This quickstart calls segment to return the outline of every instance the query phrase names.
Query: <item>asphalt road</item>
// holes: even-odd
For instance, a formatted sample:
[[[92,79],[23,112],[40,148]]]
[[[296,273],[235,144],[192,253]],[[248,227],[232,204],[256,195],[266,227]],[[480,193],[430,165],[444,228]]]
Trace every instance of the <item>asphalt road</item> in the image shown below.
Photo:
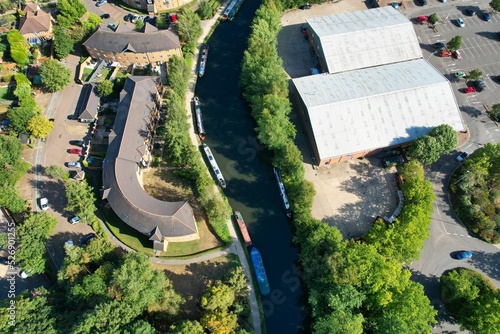
[[[472,153],[486,143],[500,143],[500,129],[497,123],[491,120],[486,112],[485,107],[499,102],[500,86],[491,77],[500,74],[500,40],[495,33],[500,31],[500,13],[493,14],[490,23],[481,18],[482,9],[489,9],[488,1],[452,1],[444,4],[433,2],[429,6],[412,8],[403,12],[408,18],[413,19],[421,15],[439,14],[440,22],[437,26],[437,31],[430,29],[428,25],[415,23],[415,27],[425,58],[450,80],[465,123],[468,127],[470,138],[460,150]],[[427,169],[427,176],[432,180],[436,198],[430,231],[430,237],[426,242],[419,260],[409,265],[413,273],[413,279],[422,283],[431,302],[439,311],[438,319],[439,323],[433,332],[438,333],[448,331],[463,332],[446,313],[439,297],[439,278],[445,271],[459,267],[470,268],[481,272],[489,277],[496,286],[500,288],[500,269],[497,264],[500,260],[500,253],[499,249],[476,238],[461,224],[450,206],[448,187],[449,178],[460,163],[456,161],[457,151],[445,156]],[[466,79],[454,79],[452,73],[460,71],[467,72],[473,69],[480,69],[484,74],[483,78],[488,88],[482,92],[464,95],[463,90],[467,85]],[[437,42],[445,43],[457,35],[462,36],[461,59],[445,58],[440,57],[432,45]],[[470,250],[474,253],[471,259],[460,261],[453,259],[453,255],[459,250]],[[464,9],[473,7],[477,10],[476,15],[469,17],[463,14]],[[461,28],[455,23],[458,16],[464,20],[465,27]]]

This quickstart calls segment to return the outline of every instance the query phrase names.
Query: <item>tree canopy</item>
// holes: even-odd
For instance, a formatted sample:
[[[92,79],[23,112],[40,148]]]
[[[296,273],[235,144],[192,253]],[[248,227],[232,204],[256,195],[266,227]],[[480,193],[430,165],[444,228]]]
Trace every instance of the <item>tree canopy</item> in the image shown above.
[[[7,34],[7,38],[10,48],[10,54],[12,58],[19,66],[23,66],[29,64],[30,47],[28,43],[24,37],[20,33],[17,29],[10,29]]]
[[[488,4],[496,11],[500,11],[500,0],[493,0]]]
[[[500,332],[500,293],[488,278],[481,274],[470,269],[462,268],[458,268],[450,271],[441,276],[440,280],[441,284],[442,298],[447,308],[453,316],[461,325],[461,330],[467,330],[473,333],[495,334]]]
[[[97,89],[99,96],[104,97],[106,97],[112,94],[113,92],[113,82],[109,81],[111,80],[105,79],[107,80],[103,80],[97,87]]]
[[[32,116],[32,118],[28,121],[27,128],[28,131],[33,137],[38,138],[44,138],[52,131],[54,124],[54,122],[50,121],[48,118],[43,115],[39,114]]]
[[[42,78],[42,83],[50,92],[54,92],[62,89],[70,83],[71,70],[67,68],[62,64],[58,61],[53,59],[49,59],[44,62],[40,67],[40,74]]]
[[[484,74],[481,70],[477,69],[474,69],[470,71],[468,75],[465,76],[466,79],[471,80],[478,80],[482,78]]]
[[[415,140],[405,151],[413,158],[424,164],[430,164],[438,160],[441,155],[449,152],[455,148],[458,142],[458,136],[451,126],[444,124],[435,128],[427,135],[425,135]]]
[[[455,51],[460,49],[462,42],[462,37],[460,36],[454,36],[446,45],[447,49],[452,50],[450,51]]]
[[[95,213],[96,209],[95,204],[95,197],[93,188],[84,180],[79,182],[69,181],[65,183],[66,195],[68,201],[67,205],[65,209],[72,212],[76,215],[84,222],[91,224],[95,219]]]
[[[177,17],[177,23],[178,33],[181,43],[185,44],[185,49],[191,51],[195,49],[198,38],[202,35],[202,30],[200,17],[191,9],[188,7],[182,7],[180,12]]]

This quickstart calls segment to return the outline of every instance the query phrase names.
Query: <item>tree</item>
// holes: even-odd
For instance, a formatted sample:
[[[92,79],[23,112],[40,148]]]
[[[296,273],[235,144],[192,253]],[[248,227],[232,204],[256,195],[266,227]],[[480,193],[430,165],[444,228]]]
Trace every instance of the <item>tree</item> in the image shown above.
[[[17,133],[29,133],[28,126],[30,120],[35,114],[32,108],[28,107],[18,106],[20,107],[10,107],[7,113],[10,120],[12,129]]]
[[[60,60],[66,57],[73,51],[74,47],[74,42],[71,37],[69,33],[66,29],[59,26],[54,27],[54,48],[55,54]]]
[[[483,72],[478,69],[472,69],[467,76],[465,76],[466,79],[471,80],[478,80],[482,78],[483,76]]]
[[[19,246],[16,255],[16,261],[22,263],[23,268],[33,274],[40,274],[45,272],[46,263],[45,252],[45,241],[52,232],[57,222],[55,218],[44,212],[36,214],[31,214],[18,226],[17,231],[19,239]]]
[[[237,327],[237,315],[233,313],[225,311],[211,311],[204,314],[201,319],[201,323],[203,327],[207,329],[210,333],[225,334],[229,334],[234,333]]]
[[[169,331],[167,332],[170,334],[203,334],[205,333],[202,326],[201,325],[198,321],[194,320],[185,320],[175,325],[171,326]]]
[[[6,11],[14,9],[16,6],[16,2],[15,2],[8,0],[1,0],[0,3],[0,13],[5,13]]]
[[[52,165],[45,168],[45,174],[50,177],[52,178],[64,180],[69,178],[69,174],[66,169],[58,165]]]
[[[74,23],[78,21],[87,11],[85,6],[83,2],[79,0],[57,0],[57,7],[59,11],[57,18],[58,25],[65,28],[69,28],[74,25]]]
[[[10,54],[12,58],[19,66],[23,66],[29,64],[29,57],[30,53],[29,51],[30,47],[24,36],[21,35],[19,31],[15,29],[11,29],[7,34],[7,39],[9,43],[10,49]]]
[[[492,107],[492,113],[495,115],[499,113],[500,113],[500,103],[496,104],[495,103]]]
[[[416,159],[424,164],[430,164],[438,160],[440,155],[440,146],[434,137],[428,136],[430,135],[426,135],[421,137],[416,140],[408,147],[407,151],[411,157]]]
[[[180,301],[179,297],[174,292],[170,282],[161,271],[153,269],[148,258],[142,254],[138,253],[129,253],[125,255],[123,264],[113,272],[113,277],[111,283],[114,296],[119,297],[122,302],[128,305],[139,314],[149,306],[165,302],[178,305]],[[169,291],[165,291],[163,287],[168,287]]]
[[[206,20],[212,18],[214,14],[212,7],[208,1],[202,1],[196,13],[199,15],[202,20]]]
[[[97,89],[99,96],[104,97],[106,97],[113,93],[113,83],[109,80],[105,79],[107,80],[103,80],[97,87]]]
[[[434,13],[429,16],[428,21],[429,23],[434,24],[438,23],[439,19],[438,15],[435,13]]]
[[[66,195],[67,197],[68,203],[65,209],[76,214],[81,220],[89,224],[95,220],[95,213],[96,209],[95,204],[95,198],[92,187],[88,185],[86,181],[77,182],[71,181],[67,181],[65,184]]]
[[[226,310],[234,303],[235,299],[235,291],[229,286],[224,284],[220,281],[216,281],[202,297],[200,303],[201,307],[207,310]]]
[[[63,89],[66,85],[70,83],[71,70],[67,68],[58,61],[53,59],[49,59],[43,63],[40,67],[40,74],[42,78],[42,83],[50,92],[54,92]]]
[[[451,126],[446,124],[442,124],[434,128],[429,134],[429,136],[435,137],[439,143],[440,147],[441,154],[447,153],[455,149],[458,143],[458,137],[456,132]]]
[[[183,7],[179,13],[177,23],[178,33],[181,43],[185,44],[187,50],[192,50],[196,47],[196,43],[198,39],[202,33],[201,21],[199,17],[193,10],[188,7]]]
[[[488,4],[496,11],[500,11],[500,0],[493,0]]]
[[[448,49],[451,51],[455,51],[459,49],[460,49],[462,42],[462,37],[460,36],[454,36],[446,45],[447,49]]]
[[[52,130],[54,125],[55,124],[43,115],[39,114],[37,114],[32,117],[29,121],[27,127],[28,132],[34,137],[37,138],[42,138],[46,137]]]
[[[140,17],[135,23],[135,30],[138,31],[142,31],[142,28],[143,30],[145,24],[143,20]]]
[[[15,74],[14,78],[16,82],[16,87],[14,91],[14,95],[20,100],[26,99],[31,97],[31,83],[29,79],[23,74],[22,73],[19,73]]]

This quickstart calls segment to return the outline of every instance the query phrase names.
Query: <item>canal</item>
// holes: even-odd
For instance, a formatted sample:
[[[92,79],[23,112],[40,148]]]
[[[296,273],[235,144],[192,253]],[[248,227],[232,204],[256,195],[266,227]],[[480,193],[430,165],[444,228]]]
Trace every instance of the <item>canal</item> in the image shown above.
[[[260,0],[247,0],[232,22],[223,22],[217,27],[209,42],[210,50],[204,77],[198,80],[195,93],[200,99],[207,136],[205,141],[210,147],[227,182],[227,187],[224,191],[232,208],[241,212],[248,226],[253,243],[261,252],[271,287],[271,294],[263,299],[263,304],[267,332],[271,334],[290,334],[299,333],[304,318],[298,301],[302,294],[302,287],[296,268],[297,250],[292,244],[292,234],[290,224],[284,212],[272,169],[272,155],[259,144],[254,131],[256,126],[250,114],[250,110],[242,96],[239,82],[241,62],[255,12],[260,5]]]

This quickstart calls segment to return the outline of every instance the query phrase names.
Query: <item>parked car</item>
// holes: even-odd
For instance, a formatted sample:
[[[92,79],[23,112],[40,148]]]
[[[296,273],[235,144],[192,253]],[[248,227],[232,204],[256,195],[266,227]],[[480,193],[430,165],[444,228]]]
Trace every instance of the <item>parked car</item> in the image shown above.
[[[385,157],[382,161],[383,167],[386,168],[396,166],[401,164],[405,162],[404,157],[401,155],[397,155],[393,156]]]
[[[107,0],[100,0],[96,2],[96,6],[99,7],[107,3]]]
[[[2,257],[0,257],[0,264],[4,265],[8,265],[9,263],[9,262],[8,258]]]
[[[456,23],[457,21],[458,26],[461,28],[465,27],[465,24],[462,18],[457,18]]]
[[[398,9],[399,7],[399,3],[395,2],[391,2],[393,3],[390,3],[390,7],[391,5],[394,9]]]
[[[442,50],[440,54],[441,57],[448,57],[452,56],[452,52],[451,52],[447,50]]]
[[[461,152],[456,158],[457,161],[460,162],[464,161],[469,155],[469,153],[465,152]]]
[[[67,162],[67,167],[72,168],[81,168],[81,163],[77,161],[73,161],[71,162]]]
[[[49,204],[48,199],[44,197],[45,198],[40,198],[40,208],[45,211],[48,210],[49,206]]]
[[[416,20],[418,22],[427,22],[428,20],[428,16],[418,16]]]
[[[465,94],[474,93],[477,91],[476,88],[471,86],[472,87],[469,87],[465,88],[464,92]]]
[[[80,220],[78,216],[74,216],[70,219],[70,223],[73,224],[77,224],[81,221]]]
[[[485,21],[488,22],[491,20],[491,16],[490,13],[489,13],[485,11],[482,16]]]
[[[466,73],[465,75],[465,72],[455,72],[454,75],[455,78],[461,78],[465,77]]]
[[[456,254],[456,259],[461,260],[462,260],[473,257],[472,256],[472,252],[470,251],[461,251]]]
[[[438,49],[445,48],[445,44],[441,42],[438,42],[433,44],[434,48]]]
[[[464,13],[466,14],[464,15],[471,16],[472,16],[476,14],[476,10],[473,8],[468,8],[466,9],[465,9]]]
[[[75,146],[86,147],[86,145],[84,141],[82,140],[73,140],[69,141],[70,144]]]
[[[110,18],[110,14],[106,13],[105,13],[100,16],[102,19],[106,19]]]
[[[462,58],[460,52],[457,50],[453,52],[453,57],[457,59],[461,59]]]
[[[70,154],[74,154],[81,155],[82,154],[82,150],[77,148],[71,148],[70,150],[69,148],[69,152]]]
[[[427,0],[420,0],[420,4],[423,6],[427,5],[428,4]]]
[[[130,14],[125,15],[123,19],[125,20],[123,21],[130,21],[132,18],[132,14],[128,13]]]
[[[314,68],[310,68],[310,74],[313,75],[320,74],[318,70],[319,69]]]
[[[90,233],[88,234],[82,238],[82,245],[86,245],[92,240],[98,237],[97,236],[95,233]]]
[[[134,15],[133,15],[130,21],[132,23],[136,23],[139,17],[140,16]]]
[[[487,87],[484,81],[482,80],[477,80],[472,83],[478,92],[480,92],[487,89]]]
[[[117,27],[117,25],[113,23],[110,23],[106,26],[109,26],[107,27],[114,31],[116,31]],[[99,74],[98,76],[100,76]]]
[[[300,6],[299,5],[299,9],[306,10],[310,9],[313,7],[308,3]]]

